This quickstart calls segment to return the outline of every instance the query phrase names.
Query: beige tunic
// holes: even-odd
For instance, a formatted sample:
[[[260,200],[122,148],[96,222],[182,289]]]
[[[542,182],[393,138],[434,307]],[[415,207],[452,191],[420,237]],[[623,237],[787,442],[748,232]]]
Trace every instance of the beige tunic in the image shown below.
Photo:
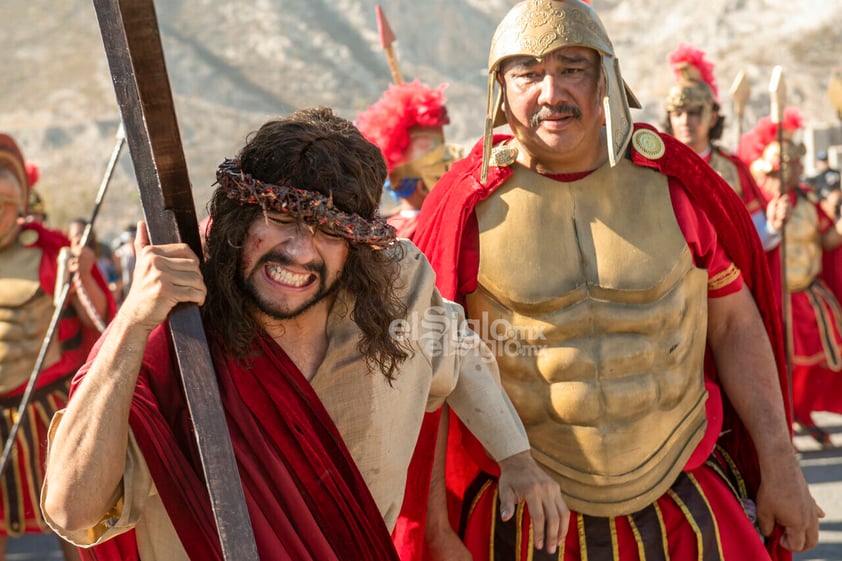
[[[341,295],[334,304],[328,323],[329,348],[311,383],[337,427],[369,488],[389,529],[394,527],[404,494],[407,470],[425,412],[435,410],[446,401],[481,441],[495,460],[500,460],[530,448],[524,429],[500,383],[496,362],[487,347],[474,332],[468,329],[461,306],[442,299],[435,287],[435,275],[423,254],[408,241],[400,241],[405,254],[399,292],[408,308],[407,322],[394,327],[395,336],[408,336],[414,353],[403,365],[396,381],[390,386],[383,377],[369,374],[356,347],[360,332],[349,316],[353,303]],[[115,509],[115,516],[86,531],[68,532],[47,520],[59,535],[80,546],[94,545],[135,527],[142,561],[179,561],[188,559],[164,510],[134,439],[130,438],[122,496],[115,496],[115,505],[123,498],[122,508]],[[54,420],[51,434],[62,417],[59,413]]]

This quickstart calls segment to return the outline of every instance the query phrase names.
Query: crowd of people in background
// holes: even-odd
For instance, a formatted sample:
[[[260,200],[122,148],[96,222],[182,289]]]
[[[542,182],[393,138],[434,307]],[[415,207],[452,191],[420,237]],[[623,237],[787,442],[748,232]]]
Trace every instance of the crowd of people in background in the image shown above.
[[[682,43],[668,58],[676,80],[665,100],[666,117],[663,129],[688,146],[718,173],[745,204],[766,254],[779,302],[787,341],[792,343],[787,349],[788,374],[791,379],[794,420],[822,446],[831,446],[830,435],[813,421],[812,413],[816,411],[842,412],[842,361],[839,354],[842,349],[842,310],[839,303],[842,285],[837,277],[839,255],[836,249],[842,241],[842,224],[839,220],[839,174],[828,167],[826,150],[816,154],[816,176],[805,177],[805,147],[799,135],[803,126],[803,116],[795,107],[787,107],[778,118],[764,117],[742,136],[736,152],[727,151],[720,142],[725,123],[712,63],[701,49]]]

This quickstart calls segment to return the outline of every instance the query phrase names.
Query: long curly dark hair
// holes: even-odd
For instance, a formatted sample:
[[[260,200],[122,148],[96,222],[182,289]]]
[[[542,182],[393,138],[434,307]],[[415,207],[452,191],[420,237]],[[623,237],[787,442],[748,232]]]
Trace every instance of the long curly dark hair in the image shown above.
[[[335,115],[330,108],[313,108],[298,111],[285,118],[267,122],[249,138],[237,158],[243,171],[264,182],[277,184],[286,181],[297,187],[331,196],[336,207],[369,219],[376,217],[386,173],[386,166],[379,149],[365,139],[351,122]],[[264,209],[255,204],[242,204],[229,198],[222,189],[217,187],[208,206],[211,224],[207,234],[202,272],[209,292],[201,312],[208,327],[218,335],[228,351],[245,360],[254,340],[262,329],[244,295],[244,282],[242,270],[242,249],[249,229],[254,220],[263,219]],[[348,258],[338,283],[339,290],[345,290],[355,298],[351,316],[362,332],[358,347],[370,370],[382,372],[389,380],[393,380],[400,365],[409,355],[409,349],[390,335],[389,327],[393,321],[406,318],[406,307],[396,294],[402,252],[399,247],[377,250],[363,244],[350,243]]]

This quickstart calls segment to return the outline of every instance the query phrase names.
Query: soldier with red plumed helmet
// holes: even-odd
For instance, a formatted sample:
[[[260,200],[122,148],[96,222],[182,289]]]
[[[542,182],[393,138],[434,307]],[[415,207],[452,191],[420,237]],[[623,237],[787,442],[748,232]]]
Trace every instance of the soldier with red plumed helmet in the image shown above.
[[[720,105],[713,64],[707,60],[704,51],[687,44],[680,44],[668,57],[676,82],[669,91],[665,101],[667,115],[664,125],[665,130],[690,147],[716,170],[744,201],[766,250],[773,250],[780,242],[781,232],[788,208],[785,197],[775,197],[768,201],[758,188],[747,166],[737,157],[719,144],[726,118],[720,113]]]
[[[792,385],[794,418],[820,445],[831,445],[829,434],[814,423],[811,415],[815,411],[842,412],[842,309],[833,288],[839,285],[838,271],[824,270],[841,256],[838,249],[842,244],[842,221],[826,213],[820,203],[820,197],[811,186],[801,181],[805,148],[795,137],[803,122],[803,116],[796,108],[787,108],[782,117],[782,147],[778,140],[778,125],[766,116],[742,137],[741,151],[760,187],[770,197],[787,197],[792,212],[785,225],[785,279],[789,303],[792,336]]]
[[[446,83],[434,89],[418,80],[390,85],[380,99],[358,116],[356,124],[367,139],[379,147],[386,161],[389,175],[385,188],[399,203],[399,209],[389,217],[388,222],[395,227],[399,237],[411,238],[423,200],[441,176],[461,155],[461,147],[445,143],[444,126],[450,122],[445,104],[444,90]]]

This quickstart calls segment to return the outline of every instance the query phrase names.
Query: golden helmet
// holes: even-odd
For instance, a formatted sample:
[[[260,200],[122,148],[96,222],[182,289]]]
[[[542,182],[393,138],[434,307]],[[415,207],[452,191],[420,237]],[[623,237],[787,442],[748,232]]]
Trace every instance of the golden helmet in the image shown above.
[[[718,90],[713,72],[714,68],[712,63],[707,60],[705,52],[689,44],[682,43],[667,57],[672,68],[676,83],[670,90],[665,101],[665,107],[668,112],[696,107],[711,110],[718,103]]]
[[[540,58],[551,52],[563,47],[585,47],[593,49],[600,54],[603,75],[606,81],[606,93],[603,103],[605,111],[610,162],[613,166],[626,150],[632,131],[630,107],[640,108],[640,104],[623,80],[612,44],[602,23],[591,6],[579,0],[524,0],[514,6],[499,24],[491,42],[488,66],[488,91],[486,119],[484,137],[483,182],[485,178],[491,150],[490,142],[493,128],[506,122],[502,107],[502,88],[495,97],[494,90],[498,83],[496,78],[503,60],[516,56],[529,56]]]

